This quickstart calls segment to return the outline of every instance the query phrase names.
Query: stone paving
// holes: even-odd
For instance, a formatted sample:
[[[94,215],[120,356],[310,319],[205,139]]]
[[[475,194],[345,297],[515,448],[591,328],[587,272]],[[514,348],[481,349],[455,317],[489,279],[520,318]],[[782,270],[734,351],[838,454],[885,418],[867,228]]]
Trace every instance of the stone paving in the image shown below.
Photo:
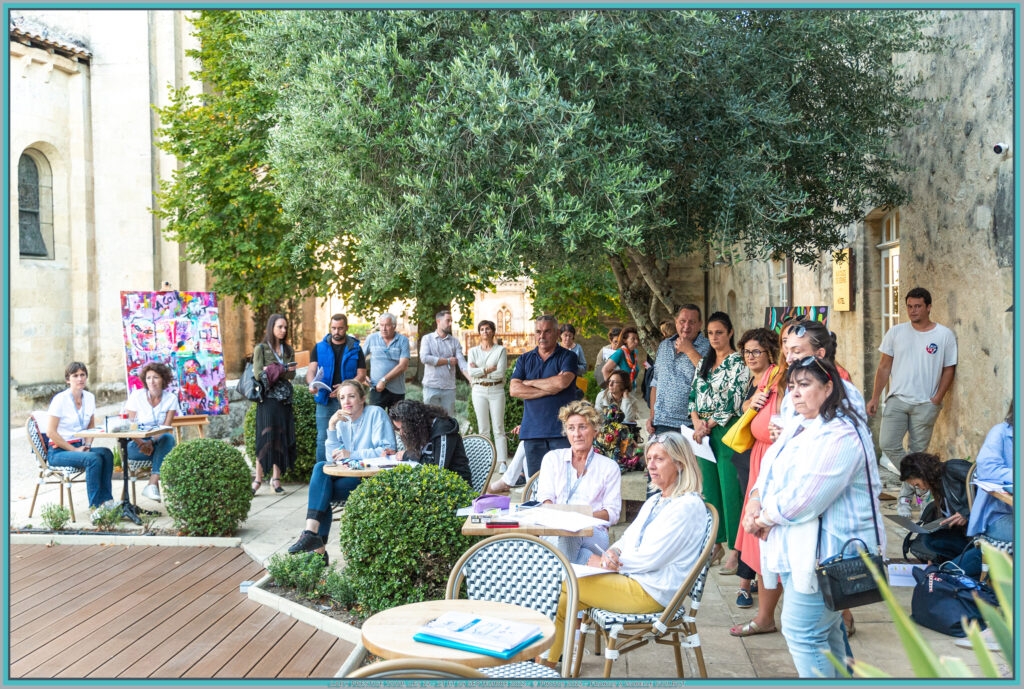
[[[737,578],[720,575],[716,566],[712,572],[697,619],[709,678],[794,677],[795,671],[781,632],[738,639],[729,635],[729,627],[753,618],[752,610],[742,610],[735,606]],[[284,552],[300,533],[304,523],[307,485],[285,484],[286,493],[278,496],[265,484],[254,498],[248,519],[238,533],[246,550],[254,559],[264,562],[274,553]],[[880,603],[854,610],[857,634],[850,640],[855,656],[866,660],[897,677],[911,677],[912,673],[887,609]],[[23,426],[9,429],[11,526],[15,528],[29,525],[40,526],[39,512],[44,505],[58,502],[57,485],[42,485],[33,518],[27,516],[37,473]],[[650,678],[675,676],[673,654],[669,647],[650,644],[617,660],[612,671],[613,677]],[[961,657],[975,673],[980,675],[977,662],[971,650],[955,647],[953,638],[921,628],[922,634],[938,654]],[[588,640],[583,666],[583,677],[601,677],[604,659],[593,655],[593,642]],[[79,527],[89,527],[85,484],[76,484],[73,490]],[[888,531],[888,556],[898,557],[905,532],[885,520]],[[899,587],[894,589],[901,605],[909,612],[912,588]],[[341,561],[335,530],[327,547],[332,560]],[[138,499],[141,507],[165,511],[162,505],[141,497],[141,482]],[[686,651],[687,677],[697,676],[692,654]],[[173,526],[169,517],[163,516],[155,524],[169,529]],[[893,511],[894,502],[883,503],[883,511]],[[120,489],[115,483],[115,496]]]

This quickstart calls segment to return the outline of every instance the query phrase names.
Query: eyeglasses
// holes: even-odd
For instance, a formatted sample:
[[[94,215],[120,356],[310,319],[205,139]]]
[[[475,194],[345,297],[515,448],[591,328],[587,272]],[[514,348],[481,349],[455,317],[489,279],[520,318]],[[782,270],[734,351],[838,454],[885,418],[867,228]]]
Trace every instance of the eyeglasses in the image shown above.
[[[818,357],[809,356],[798,361],[795,365],[798,367],[805,367],[809,366],[813,363],[825,374],[830,382],[832,381],[831,375],[829,373],[822,365]]]
[[[746,348],[743,352],[744,357],[755,358],[760,356],[765,353],[764,350],[758,350],[760,349],[752,350],[746,350]]]
[[[658,443],[663,443],[669,436],[672,432],[664,432],[649,436],[647,446]]]

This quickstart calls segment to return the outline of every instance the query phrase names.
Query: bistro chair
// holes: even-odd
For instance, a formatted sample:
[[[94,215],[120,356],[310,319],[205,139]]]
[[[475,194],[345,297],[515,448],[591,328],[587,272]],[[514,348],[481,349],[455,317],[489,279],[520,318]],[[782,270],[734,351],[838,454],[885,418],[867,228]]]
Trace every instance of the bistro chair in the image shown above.
[[[496,454],[495,448],[491,440],[483,435],[474,434],[463,437],[463,441],[472,477],[472,486],[480,495],[485,493],[495,466]]]
[[[361,678],[366,679],[457,679],[463,678],[488,679],[486,675],[475,669],[452,661],[408,658],[382,661],[358,668],[345,677],[349,679]]]
[[[539,475],[539,470],[529,478],[523,488],[521,502],[527,502],[536,499],[537,489],[538,491],[537,483]]]
[[[661,613],[636,614],[620,613],[597,608],[586,609],[581,626],[572,676],[578,676],[582,659],[586,634],[592,625],[606,647],[604,653],[605,660],[603,676],[609,678],[613,662],[623,653],[627,653],[652,641],[658,644],[673,646],[678,677],[684,677],[681,647],[693,648],[701,678],[708,678],[695,620],[706,581],[718,526],[718,513],[712,505],[705,503],[708,515],[702,550],[693,568],[669,603]],[[688,611],[683,604],[687,596],[691,600]]]
[[[571,656],[578,609],[578,585],[574,570],[563,554],[541,538],[525,534],[504,534],[487,538],[470,548],[455,564],[448,581],[445,599],[457,599],[464,584],[468,599],[504,602],[535,610],[554,620],[563,583],[567,590],[566,626],[562,654],[562,673],[535,662],[520,662],[482,669],[487,676],[494,679],[552,679],[567,678],[572,664]]]
[[[977,467],[977,463],[972,463],[965,480],[966,484],[966,490],[969,512],[973,507],[974,500],[976,495],[977,486],[973,484],[973,481]]]
[[[49,483],[60,483],[60,506],[64,506],[64,489],[67,489],[68,504],[71,514],[72,521],[76,521],[72,498],[72,483],[85,483],[85,470],[71,467],[50,467],[47,460],[48,452],[48,438],[40,429],[35,416],[45,412],[33,412],[26,422],[26,430],[29,441],[39,466],[39,475],[31,503],[28,517],[32,517],[40,486]]]

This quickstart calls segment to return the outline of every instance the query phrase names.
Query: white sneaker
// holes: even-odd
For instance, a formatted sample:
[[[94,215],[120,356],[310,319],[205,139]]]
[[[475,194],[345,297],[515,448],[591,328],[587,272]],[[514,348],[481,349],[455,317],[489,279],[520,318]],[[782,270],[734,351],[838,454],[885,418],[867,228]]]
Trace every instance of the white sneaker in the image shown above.
[[[888,457],[887,455],[883,454],[879,461],[879,466],[894,474],[897,476],[901,475],[899,470]]]
[[[147,484],[142,491],[142,495],[147,498],[157,502],[161,502],[161,494],[158,485],[154,484]]]

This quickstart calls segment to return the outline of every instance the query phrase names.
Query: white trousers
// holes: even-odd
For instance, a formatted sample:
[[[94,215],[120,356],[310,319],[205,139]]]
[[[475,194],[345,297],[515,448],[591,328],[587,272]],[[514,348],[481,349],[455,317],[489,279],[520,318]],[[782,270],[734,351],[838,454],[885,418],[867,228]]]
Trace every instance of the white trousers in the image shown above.
[[[509,464],[507,469],[501,478],[508,486],[514,486],[518,481],[524,470],[526,455],[524,442],[520,441],[512,460]]]
[[[505,398],[504,385],[487,386],[473,385],[471,395],[478,426],[481,436],[490,437],[493,430],[493,439],[496,451],[496,459],[498,468],[505,465],[507,460],[507,446],[504,426]]]

